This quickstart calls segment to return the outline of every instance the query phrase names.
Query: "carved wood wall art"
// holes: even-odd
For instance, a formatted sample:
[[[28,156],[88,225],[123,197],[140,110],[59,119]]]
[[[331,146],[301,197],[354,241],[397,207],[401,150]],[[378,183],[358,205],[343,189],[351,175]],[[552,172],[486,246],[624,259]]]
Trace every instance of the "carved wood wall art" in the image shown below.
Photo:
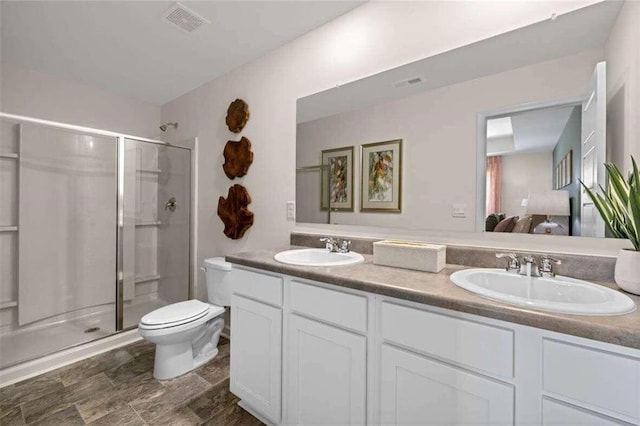
[[[246,175],[253,160],[253,153],[251,150],[251,143],[249,139],[243,136],[240,141],[228,141],[224,148],[223,155],[225,159],[225,163],[223,165],[223,169],[226,175],[229,179],[233,179],[237,177],[241,177]]]
[[[237,133],[241,132],[248,120],[250,116],[248,106],[244,100],[237,99],[231,103],[227,111],[226,119],[226,123],[230,131]]]
[[[224,233],[229,239],[240,239],[249,228],[253,225],[254,213],[248,210],[247,206],[251,202],[251,198],[244,186],[237,184],[229,188],[228,194],[227,198],[219,197],[217,213],[221,219],[225,226]]]

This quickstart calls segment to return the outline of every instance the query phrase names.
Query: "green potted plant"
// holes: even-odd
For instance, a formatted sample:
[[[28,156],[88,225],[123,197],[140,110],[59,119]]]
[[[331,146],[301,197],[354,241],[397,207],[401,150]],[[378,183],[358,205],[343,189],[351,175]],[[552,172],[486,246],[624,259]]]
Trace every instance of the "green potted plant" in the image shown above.
[[[615,268],[615,280],[620,287],[628,292],[640,295],[640,180],[638,168],[635,160],[632,155],[632,171],[626,181],[619,169],[613,164],[605,164],[608,179],[607,180],[606,188],[600,187],[602,194],[598,194],[586,187],[583,182],[580,182],[596,207],[612,235],[617,238],[627,238],[631,243],[634,249],[623,249],[619,252]]]

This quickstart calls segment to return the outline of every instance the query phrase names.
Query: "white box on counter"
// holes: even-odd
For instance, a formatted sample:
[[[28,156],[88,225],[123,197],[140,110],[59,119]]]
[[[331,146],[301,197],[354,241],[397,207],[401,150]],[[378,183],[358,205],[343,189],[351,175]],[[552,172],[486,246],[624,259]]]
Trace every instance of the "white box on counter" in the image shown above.
[[[440,271],[445,267],[446,261],[446,245],[441,245],[413,242],[388,240],[373,242],[373,263],[379,265],[395,267],[436,273]]]

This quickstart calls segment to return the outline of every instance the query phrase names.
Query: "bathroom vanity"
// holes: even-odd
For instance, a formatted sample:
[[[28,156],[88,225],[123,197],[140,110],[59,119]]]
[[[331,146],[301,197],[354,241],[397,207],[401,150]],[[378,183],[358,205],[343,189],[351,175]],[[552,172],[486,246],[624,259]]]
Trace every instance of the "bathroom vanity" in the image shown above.
[[[364,263],[339,267],[303,267],[280,264],[272,258],[277,251],[261,250],[226,257],[233,265],[231,343],[231,391],[243,400],[240,405],[272,424],[484,424],[489,425],[640,424],[640,312],[608,317],[578,316],[532,311],[491,301],[456,287],[448,277],[465,266],[450,265],[436,274],[378,266],[366,255]]]

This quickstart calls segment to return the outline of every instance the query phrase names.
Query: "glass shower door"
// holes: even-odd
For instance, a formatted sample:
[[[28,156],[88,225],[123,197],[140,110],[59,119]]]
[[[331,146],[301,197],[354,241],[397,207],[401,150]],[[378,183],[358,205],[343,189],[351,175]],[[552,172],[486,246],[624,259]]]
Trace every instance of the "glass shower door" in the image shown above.
[[[191,151],[183,148],[125,138],[124,187],[123,258],[122,267],[123,271],[121,325],[123,329],[134,328],[146,313],[163,306],[188,299],[191,279],[190,275]]]
[[[0,251],[1,255],[0,288],[0,368],[2,368],[108,335],[115,331],[116,234],[117,154],[117,138],[2,118],[0,132],[0,173],[3,181],[0,187]]]

